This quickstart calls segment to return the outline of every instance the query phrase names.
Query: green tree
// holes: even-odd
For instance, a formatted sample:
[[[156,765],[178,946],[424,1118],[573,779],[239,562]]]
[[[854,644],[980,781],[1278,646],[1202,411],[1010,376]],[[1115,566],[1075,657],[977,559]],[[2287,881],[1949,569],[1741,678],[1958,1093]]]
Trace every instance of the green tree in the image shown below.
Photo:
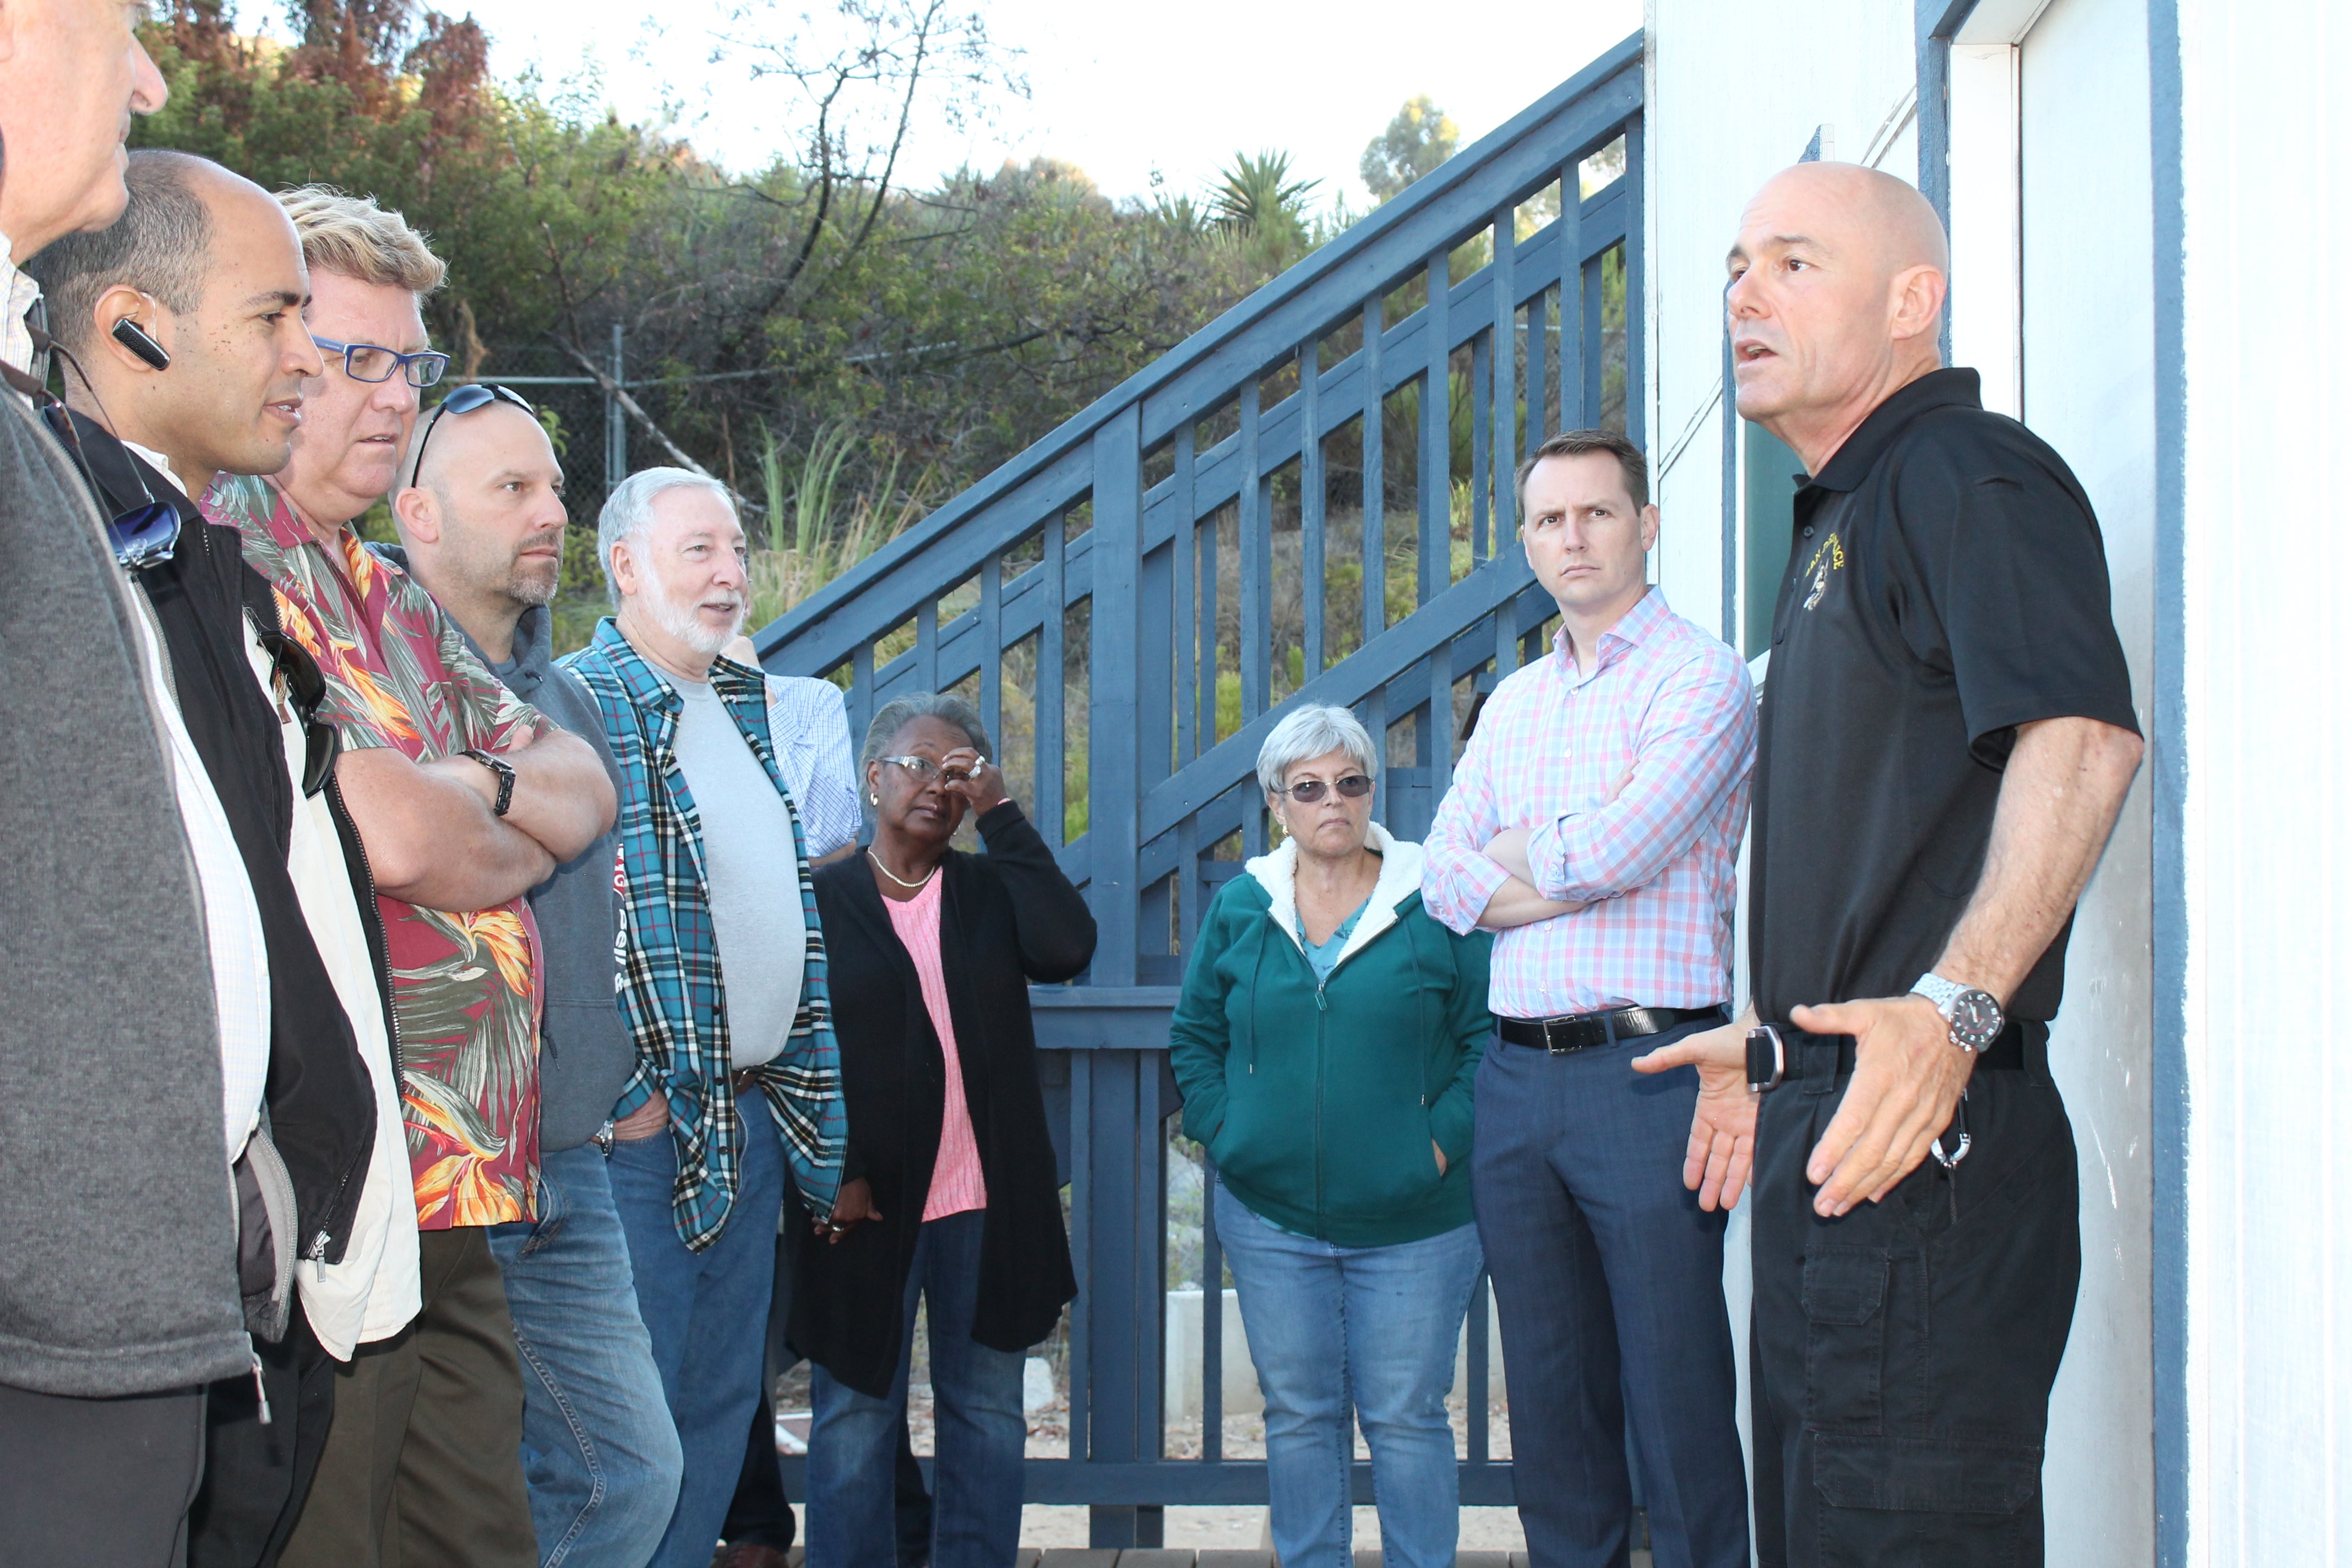
[[[1360,163],[1360,178],[1376,201],[1385,203],[1450,158],[1457,148],[1460,133],[1455,124],[1425,93],[1406,100],[1383,132],[1368,142]]]

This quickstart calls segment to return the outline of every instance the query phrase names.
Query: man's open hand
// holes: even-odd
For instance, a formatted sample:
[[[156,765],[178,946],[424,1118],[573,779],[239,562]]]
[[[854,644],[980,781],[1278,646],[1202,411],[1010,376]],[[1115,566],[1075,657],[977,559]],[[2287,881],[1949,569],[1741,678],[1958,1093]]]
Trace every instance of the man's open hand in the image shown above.
[[[1688,1065],[1696,1068],[1701,1084],[1683,1172],[1685,1187],[1698,1192],[1702,1209],[1734,1208],[1748,1182],[1752,1167],[1758,1097],[1748,1085],[1745,1040],[1752,1018],[1745,1016],[1729,1025],[1694,1033],[1633,1060],[1633,1070],[1653,1074]]]
[[[1812,1034],[1854,1036],[1857,1063],[1838,1110],[1810,1157],[1806,1175],[1819,1188],[1813,1207],[1824,1218],[1845,1214],[1859,1201],[1879,1202],[1921,1163],[1935,1139],[1950,1121],[1975,1064],[1975,1057],[1953,1044],[1947,1022],[1928,999],[1916,995],[1792,1009],[1790,1021]]]

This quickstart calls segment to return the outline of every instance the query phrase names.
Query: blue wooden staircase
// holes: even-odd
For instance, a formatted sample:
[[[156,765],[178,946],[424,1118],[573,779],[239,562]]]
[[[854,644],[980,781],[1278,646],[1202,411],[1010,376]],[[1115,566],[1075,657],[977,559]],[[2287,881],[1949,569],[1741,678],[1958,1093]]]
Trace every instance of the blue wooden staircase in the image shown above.
[[[1083,983],[1034,992],[1083,1289],[1070,1322],[1068,1459],[1032,1459],[1029,1500],[1093,1503],[1096,1546],[1155,1546],[1159,1504],[1265,1499],[1263,1466],[1222,1458],[1217,1405],[1220,1312],[1204,1309],[1205,1411],[1200,1458],[1165,1458],[1160,1405],[1166,1248],[1165,1025],[1188,940],[1214,886],[1265,847],[1266,817],[1254,775],[1259,744],[1290,703],[1350,705],[1389,748],[1376,808],[1392,833],[1418,839],[1450,778],[1465,716],[1479,692],[1538,651],[1553,609],[1514,544],[1516,460],[1552,430],[1612,422],[1642,442],[1642,37],[1638,34],[1297,265],[755,637],[764,664],[780,674],[846,675],[853,738],[881,702],[914,690],[961,690],[985,715],[1013,789],[1091,900],[1101,939]],[[1508,1466],[1489,1464],[1484,1420],[1473,1420],[1463,1500],[1508,1501]],[[1473,1389],[1485,1387],[1485,1324],[1471,1330]],[[1220,1275],[1211,1234],[1204,1279]]]

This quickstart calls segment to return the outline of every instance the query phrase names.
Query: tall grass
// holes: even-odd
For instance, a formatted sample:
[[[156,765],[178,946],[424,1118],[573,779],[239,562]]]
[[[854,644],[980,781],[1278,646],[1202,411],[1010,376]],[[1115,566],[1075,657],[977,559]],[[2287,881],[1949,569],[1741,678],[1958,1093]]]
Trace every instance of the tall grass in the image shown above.
[[[748,626],[757,628],[772,621],[881,548],[929,511],[939,472],[929,465],[903,483],[903,455],[894,449],[878,464],[867,462],[864,483],[852,491],[862,445],[855,427],[845,420],[819,426],[803,451],[795,456],[775,432],[763,426],[756,462],[767,529],[751,552]]]

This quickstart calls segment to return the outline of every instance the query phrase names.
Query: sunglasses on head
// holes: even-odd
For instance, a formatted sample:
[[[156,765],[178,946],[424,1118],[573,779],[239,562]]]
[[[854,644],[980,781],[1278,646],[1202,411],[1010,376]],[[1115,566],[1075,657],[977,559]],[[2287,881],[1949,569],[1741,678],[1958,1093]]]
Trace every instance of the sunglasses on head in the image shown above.
[[[1372,779],[1361,773],[1350,773],[1328,785],[1325,780],[1315,779],[1306,780],[1279,791],[1300,804],[1314,804],[1324,799],[1328,788],[1335,788],[1341,797],[1350,799],[1361,798],[1372,789]]]
[[[467,383],[452,390],[433,410],[417,439],[415,458],[412,466],[410,484],[415,486],[421,470],[425,446],[443,416],[452,415],[463,416],[500,400],[509,403],[536,418],[536,410],[530,403],[507,387],[484,383]]]

